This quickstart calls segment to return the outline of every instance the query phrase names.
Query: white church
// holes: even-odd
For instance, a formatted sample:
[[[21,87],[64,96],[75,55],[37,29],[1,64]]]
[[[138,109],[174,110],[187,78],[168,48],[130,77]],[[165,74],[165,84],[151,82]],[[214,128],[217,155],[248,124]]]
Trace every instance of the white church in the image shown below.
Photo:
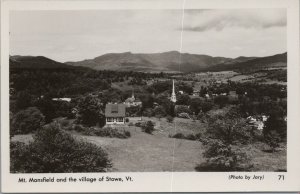
[[[176,99],[175,89],[174,80],[173,81],[172,93],[171,96],[170,101],[173,101],[171,102],[176,103],[177,100]]]

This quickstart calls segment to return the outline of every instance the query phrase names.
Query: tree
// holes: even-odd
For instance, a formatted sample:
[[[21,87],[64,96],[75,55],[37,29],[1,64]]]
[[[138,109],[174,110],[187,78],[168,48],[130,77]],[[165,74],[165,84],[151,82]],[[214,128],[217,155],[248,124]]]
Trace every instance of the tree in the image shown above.
[[[238,149],[228,144],[224,144],[222,141],[218,140],[214,140],[214,141],[209,142],[208,147],[203,154],[203,155],[206,159],[206,161],[200,165],[196,166],[196,170],[199,171],[214,171],[218,172],[229,171],[249,171],[253,166],[250,161],[250,158],[246,155],[247,154],[242,152]]]
[[[284,113],[282,109],[274,107],[269,117],[265,123],[264,130],[263,128],[263,133],[265,137],[270,135],[275,134],[279,135],[280,139],[280,141],[286,141],[287,131],[287,124],[285,120],[284,119]],[[275,132],[272,132],[273,131]]]
[[[45,122],[48,123],[52,121],[52,119],[56,118],[56,110],[55,105],[50,96],[46,95],[45,96],[45,97],[38,100],[35,104],[41,111],[45,117]]]
[[[190,102],[190,110],[197,115],[200,111],[201,109],[202,104],[202,100],[197,98],[193,99],[191,99]]]
[[[212,109],[213,107],[213,103],[209,101],[204,101],[201,106],[201,110],[205,113]]]
[[[34,132],[43,126],[44,124],[45,117],[44,116],[40,111],[40,110],[35,107],[30,107],[28,108],[20,111],[15,115],[13,117],[11,123],[11,127],[10,131],[12,135],[17,134],[26,134]]]
[[[176,104],[179,105],[188,105],[190,100],[190,97],[188,95],[184,94],[180,95],[178,95]]]
[[[33,98],[28,91],[24,90],[26,91],[22,91],[17,94],[16,103],[15,101],[16,107],[16,109],[19,110],[27,108],[31,106],[32,106],[33,102]]]
[[[78,115],[77,119],[78,123],[80,123],[89,126],[94,126],[98,123],[101,127],[102,126],[105,124],[105,118],[103,112],[103,107],[101,102],[99,98],[92,96],[88,95],[90,96],[86,96],[80,99],[78,105]]]
[[[166,115],[166,111],[164,107],[162,106],[156,106],[158,107],[154,108],[154,113],[156,117],[160,118],[165,116]]]
[[[222,141],[226,144],[248,143],[248,142],[252,140],[252,129],[246,122],[246,120],[232,113],[227,113],[227,115],[223,116],[214,116],[216,117],[210,119],[209,123],[209,127],[207,133],[210,137],[214,139],[218,139]]]
[[[10,147],[11,167],[11,172],[16,173],[64,173],[87,172],[106,172],[112,165],[106,152],[102,148],[97,146],[94,144],[78,140],[74,138],[69,134],[61,130],[57,124],[50,124],[39,130],[34,137],[34,140],[27,145],[23,143],[17,142],[18,143],[11,142]]]
[[[229,100],[227,96],[219,95],[221,96],[217,96],[214,100],[214,102],[220,106],[220,108],[222,108],[227,104]]]

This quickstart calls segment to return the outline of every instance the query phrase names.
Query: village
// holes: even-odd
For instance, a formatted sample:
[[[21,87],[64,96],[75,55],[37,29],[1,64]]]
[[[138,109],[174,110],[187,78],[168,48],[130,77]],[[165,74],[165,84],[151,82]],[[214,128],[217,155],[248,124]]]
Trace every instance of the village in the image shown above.
[[[246,170],[284,170],[285,162],[280,159],[285,153],[285,147],[280,139],[265,141],[264,138],[269,120],[286,123],[286,89],[284,85],[258,84],[252,81],[244,82],[234,82],[229,80],[237,73],[218,72],[217,77],[212,74],[197,74],[197,80],[191,80],[180,74],[155,74],[116,72],[117,77],[111,79],[110,86],[102,85],[103,89],[95,87],[89,92],[81,92],[82,89],[74,90],[78,94],[58,96],[59,91],[52,95],[46,93],[35,97],[30,95],[30,101],[27,100],[29,96],[16,91],[17,82],[11,82],[11,99],[16,98],[11,103],[12,110],[18,107],[22,108],[12,119],[11,142],[30,144],[35,142],[35,131],[32,131],[32,127],[24,130],[22,118],[29,117],[29,122],[39,123],[30,126],[45,128],[58,128],[79,141],[87,142],[102,148],[107,154],[107,160],[111,162],[111,167],[106,171],[119,171],[123,172],[148,171],[154,172],[161,171],[206,171],[207,159],[203,155],[214,141],[221,140],[225,142],[224,146],[230,145],[251,157],[251,161]],[[270,106],[278,106],[280,117],[274,117]],[[101,72],[94,72],[88,76],[104,76],[108,73],[113,76],[113,72]],[[271,164],[269,158],[273,158]],[[272,150],[267,152],[263,150]]]

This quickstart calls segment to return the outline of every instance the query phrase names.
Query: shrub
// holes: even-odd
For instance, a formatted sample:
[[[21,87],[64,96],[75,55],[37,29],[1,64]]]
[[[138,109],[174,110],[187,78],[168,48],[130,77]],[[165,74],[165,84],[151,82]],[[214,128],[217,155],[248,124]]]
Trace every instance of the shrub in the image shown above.
[[[206,161],[195,168],[198,171],[222,172],[227,171],[250,171],[253,166],[250,162],[250,158],[244,153],[237,149],[234,149],[231,145],[227,144],[224,144],[222,141],[216,140],[209,143],[208,148],[203,154],[203,155],[206,159]]]
[[[281,142],[281,138],[279,134],[275,131],[273,131],[275,130],[271,131],[266,134],[265,134],[264,138],[265,142],[269,145],[271,149],[270,150],[271,152],[275,152],[277,147],[279,147],[279,143]]]
[[[88,127],[84,127],[81,125],[75,125],[74,127],[73,125],[73,130],[74,130],[82,134],[83,135],[92,136],[109,137],[113,138],[114,137],[123,139],[131,137],[131,136],[130,132],[125,130],[121,131],[117,130],[110,127],[98,128]]]
[[[166,118],[169,123],[172,123],[174,119],[172,116],[168,115]]]
[[[180,139],[195,140],[200,140],[201,136],[201,133],[193,134],[185,135],[181,133],[177,133],[172,136],[169,137]]]
[[[143,131],[149,134],[152,134],[154,130],[154,123],[152,121],[148,121],[144,123],[143,123],[142,127]]]
[[[177,133],[172,136],[174,138],[181,139],[185,139],[185,136],[181,133]]]
[[[35,107],[30,107],[26,109],[18,112],[15,116],[13,116],[10,129],[11,134],[26,134],[34,132],[40,128],[44,125],[44,117],[42,113]]]
[[[52,124],[38,130],[34,137],[34,141],[26,145],[22,143],[15,143],[11,142],[10,147],[11,147],[10,151],[11,163],[10,169],[12,173],[54,173],[89,172],[107,172],[112,166],[107,154],[102,148],[97,146],[94,144],[74,139],[71,135],[61,130],[57,124]]]
[[[84,127],[81,125],[74,125],[73,130],[74,130],[78,132],[82,132],[86,130],[86,127]]]
[[[194,134],[190,134],[186,136],[186,139],[191,140],[196,140],[197,138]]]
[[[59,123],[61,127],[65,128],[69,126],[70,125],[70,121],[68,120],[62,119],[58,121],[60,122]]]
[[[142,125],[142,123],[138,122],[136,123],[135,124],[136,127],[141,127]]]
[[[123,139],[128,138],[131,136],[130,132],[128,131],[122,130],[124,131],[119,131],[116,129],[114,129],[110,127],[104,127],[106,128],[94,129],[94,134],[97,136],[105,137],[109,137],[113,138],[114,137]]]

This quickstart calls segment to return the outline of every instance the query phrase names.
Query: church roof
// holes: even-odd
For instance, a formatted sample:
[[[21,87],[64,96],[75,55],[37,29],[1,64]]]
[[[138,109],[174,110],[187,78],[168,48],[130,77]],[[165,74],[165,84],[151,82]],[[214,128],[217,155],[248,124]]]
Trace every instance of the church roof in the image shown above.
[[[125,101],[125,103],[130,103],[137,102],[141,102],[138,98],[134,98],[130,97],[131,98],[127,98]]]
[[[112,104],[108,103],[110,104],[106,104],[105,111],[105,116],[108,117],[125,117],[125,108],[126,108],[125,104]]]

